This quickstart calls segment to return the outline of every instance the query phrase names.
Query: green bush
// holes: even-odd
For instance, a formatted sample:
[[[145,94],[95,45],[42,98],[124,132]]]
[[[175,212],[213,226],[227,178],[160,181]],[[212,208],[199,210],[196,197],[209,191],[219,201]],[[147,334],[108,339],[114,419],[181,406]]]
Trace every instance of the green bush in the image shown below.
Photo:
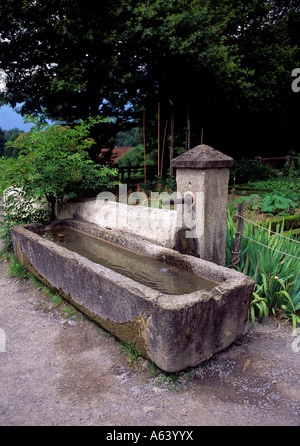
[[[235,199],[230,202],[229,206],[231,210],[236,210],[239,203],[243,203],[246,210],[251,211],[259,211],[263,213],[272,214],[286,215],[295,212],[296,206],[296,202],[292,198],[288,198],[285,194],[280,194],[280,192],[275,193],[261,194],[254,194],[242,196]]]
[[[300,205],[300,183],[299,178],[283,177],[274,178],[269,180],[261,181],[253,183],[254,184],[249,183],[249,186],[261,189],[260,190],[260,193],[264,193],[264,191],[268,192],[272,191],[273,194],[278,195],[292,199],[296,204],[298,208]]]
[[[0,171],[2,180],[6,185],[21,188],[25,193],[28,200],[40,201],[46,198],[51,210],[51,219],[55,219],[55,205],[63,202],[65,197],[75,197],[91,189],[97,190],[104,185],[108,187],[116,183],[111,179],[117,174],[117,170],[104,166],[99,166],[89,158],[88,149],[96,142],[89,137],[92,126],[104,120],[100,118],[90,118],[87,122],[82,121],[73,128],[67,126],[42,124],[36,119],[27,117],[27,122],[35,123],[30,132],[24,134],[9,145],[20,149],[20,155],[14,160],[1,157],[0,162]]]
[[[129,151],[125,153],[122,157],[117,158],[116,163],[119,167],[141,166],[144,166],[144,146],[141,144],[135,147],[134,147]],[[152,154],[147,153],[146,156],[146,160],[147,166],[154,165],[155,165],[155,161]]]
[[[254,181],[259,181],[275,177],[277,176],[276,170],[272,164],[263,162],[256,160],[250,160],[242,159],[244,160],[237,161],[233,167],[230,172],[230,183],[235,184],[246,183]]]
[[[292,211],[296,208],[296,204],[292,199],[276,194],[269,194],[263,198],[262,201],[261,211],[264,213],[276,213],[284,211],[287,212],[294,212]]]
[[[61,204],[66,197],[74,197],[82,194],[89,189],[96,189],[105,185],[109,187],[115,184],[114,177],[118,170],[104,166],[100,166],[96,164],[89,158],[87,150],[94,142],[89,136],[91,127],[102,120],[93,118],[85,122],[81,122],[73,128],[66,126],[41,124],[37,119],[26,119],[35,124],[30,132],[24,134],[15,141],[10,143],[12,147],[20,148],[19,158],[0,158],[0,171],[2,188],[9,188],[9,194],[6,190],[3,208],[4,212],[4,220],[1,224],[0,236],[4,244],[4,251],[11,250],[10,229],[13,225],[37,222],[46,224],[55,218],[56,205]],[[45,202],[48,206],[41,205]]]

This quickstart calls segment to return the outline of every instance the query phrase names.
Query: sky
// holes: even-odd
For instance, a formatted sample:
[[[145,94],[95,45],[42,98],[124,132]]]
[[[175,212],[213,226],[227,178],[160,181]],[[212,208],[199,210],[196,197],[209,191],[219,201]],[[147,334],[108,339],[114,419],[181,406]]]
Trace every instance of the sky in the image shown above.
[[[10,130],[14,128],[17,128],[21,130],[28,131],[30,130],[33,125],[32,123],[25,124],[24,122],[24,118],[14,110],[14,109],[7,105],[0,107],[0,128],[3,130]]]

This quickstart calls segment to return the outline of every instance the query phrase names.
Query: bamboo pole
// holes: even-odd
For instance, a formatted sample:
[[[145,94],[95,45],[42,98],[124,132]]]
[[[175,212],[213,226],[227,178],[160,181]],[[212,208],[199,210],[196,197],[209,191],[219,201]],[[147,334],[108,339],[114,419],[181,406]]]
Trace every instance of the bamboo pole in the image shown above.
[[[188,150],[190,150],[191,146],[191,132],[190,123],[190,119],[188,119]]]
[[[164,158],[165,144],[167,129],[168,124],[168,120],[166,120],[165,128],[164,133],[163,144],[161,160],[161,165],[160,174],[162,177],[163,166]]]
[[[146,184],[146,145],[145,128],[145,109],[143,109],[143,135],[144,153],[144,184]]]
[[[173,159],[174,141],[174,108],[173,110],[170,119],[171,123],[170,124],[171,129],[170,127],[170,173],[172,176],[173,172],[173,168],[171,164],[172,159]]]
[[[158,104],[158,177],[160,174],[160,101]]]
[[[185,147],[185,152],[187,151],[188,143],[188,108],[187,106],[186,119],[186,132]]]
[[[191,150],[190,149],[190,133],[191,135],[190,128],[190,123],[189,112],[189,108],[187,105],[186,127],[186,136],[185,151]]]
[[[240,261],[240,252],[241,242],[243,231],[243,220],[244,206],[241,202],[238,205],[238,215],[237,213],[238,218],[237,231],[235,236],[235,240],[232,252],[231,265],[233,266],[237,265]]]

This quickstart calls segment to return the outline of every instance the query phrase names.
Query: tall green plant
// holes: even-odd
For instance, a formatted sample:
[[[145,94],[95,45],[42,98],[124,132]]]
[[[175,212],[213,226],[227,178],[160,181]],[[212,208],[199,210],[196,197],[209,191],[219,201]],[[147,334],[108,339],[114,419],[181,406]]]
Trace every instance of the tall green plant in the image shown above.
[[[261,317],[271,313],[279,315],[293,320],[294,327],[300,320],[298,314],[300,307],[300,277],[299,273],[300,257],[300,244],[293,240],[283,237],[283,226],[274,234],[269,231],[270,225],[263,228],[244,222],[243,235],[241,245],[240,261],[236,268],[239,271],[252,278],[256,284],[255,290],[253,296],[251,314],[253,318],[256,309]],[[227,266],[230,266],[231,254],[234,242],[236,231],[236,223],[228,211],[228,226],[227,235],[226,258]]]

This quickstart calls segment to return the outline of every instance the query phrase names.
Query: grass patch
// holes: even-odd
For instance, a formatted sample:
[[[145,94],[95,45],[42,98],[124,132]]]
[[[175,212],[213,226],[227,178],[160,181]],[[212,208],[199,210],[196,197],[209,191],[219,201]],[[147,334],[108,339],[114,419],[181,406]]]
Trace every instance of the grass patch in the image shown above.
[[[8,259],[10,263],[8,272],[11,277],[15,277],[19,279],[25,279],[30,281],[34,285],[48,297],[54,309],[59,309],[61,316],[67,319],[79,314],[75,308],[70,304],[66,303],[64,299],[58,294],[54,292],[45,285],[38,280],[34,275],[28,273],[25,267],[20,263],[15,254],[11,254]]]
[[[179,373],[177,372],[171,373],[161,372],[156,381],[156,384],[160,387],[166,387],[170,390],[174,391],[179,392],[180,388]]]
[[[29,279],[31,283],[32,283],[48,297],[49,297],[54,308],[58,308],[62,305],[64,301],[62,297],[56,293],[55,293],[42,283],[34,276],[33,275],[29,275]]]
[[[134,366],[134,368],[138,369],[138,360],[140,357],[141,356],[139,352],[135,349],[134,344],[136,343],[133,341],[128,342],[130,343],[126,343],[122,341],[120,341],[120,347],[123,352],[127,357],[128,363],[133,366]]]
[[[142,356],[140,354],[134,347],[134,341],[127,343],[121,341],[116,338],[120,345],[120,347],[124,354],[126,355],[129,365],[133,367],[135,371],[144,372],[147,374],[149,379],[153,380],[155,386],[177,392],[181,391],[180,390],[180,386],[185,382],[190,382],[194,380],[195,376],[195,371],[192,369],[188,369],[184,371],[178,372],[166,372],[160,369],[149,359],[143,359]],[[142,367],[140,362],[142,359]]]
[[[24,266],[19,262],[16,256],[14,254],[10,256],[10,266],[8,272],[11,277],[15,277],[19,279],[27,279],[29,276],[28,272]]]
[[[66,319],[68,319],[72,317],[77,314],[75,308],[67,304],[65,304],[61,306],[60,311],[62,316]]]

